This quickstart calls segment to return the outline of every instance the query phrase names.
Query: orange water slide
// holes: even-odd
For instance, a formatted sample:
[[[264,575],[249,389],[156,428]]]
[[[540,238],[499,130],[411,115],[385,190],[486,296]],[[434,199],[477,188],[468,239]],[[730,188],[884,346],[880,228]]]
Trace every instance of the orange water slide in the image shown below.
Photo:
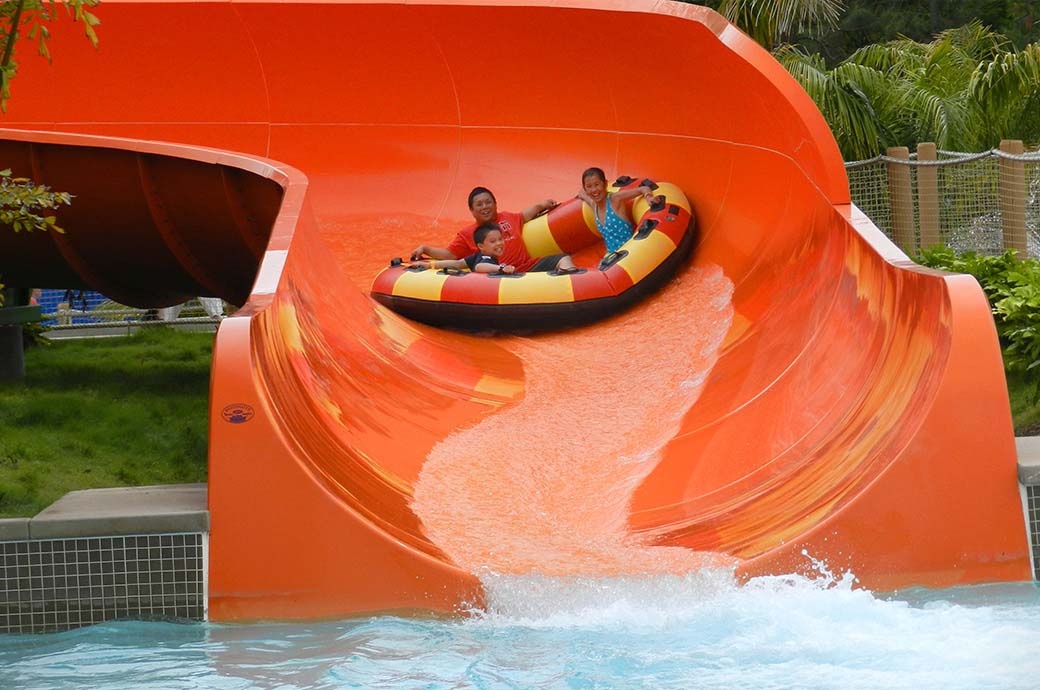
[[[854,572],[866,587],[885,588],[1029,579],[1031,566],[1016,476],[1013,436],[998,344],[986,301],[974,280],[912,265],[850,202],[842,161],[825,123],[806,95],[767,53],[707,8],[659,0],[220,2],[106,0],[96,52],[68,22],[55,28],[53,66],[24,54],[0,140],[5,166],[78,196],[60,218],[67,235],[0,233],[0,276],[13,285],[95,288],[130,305],[161,306],[209,294],[243,305],[217,332],[210,403],[210,617],[219,620],[334,616],[373,611],[451,611],[483,600],[480,572],[607,576],[734,563],[740,576],[807,570],[815,558]],[[701,234],[691,262],[657,297],[591,328],[530,338],[469,336],[411,323],[373,303],[366,286],[389,257],[450,238],[467,219],[465,195],[477,183],[495,189],[501,208],[517,210],[537,200],[572,196],[587,166],[676,182],[690,197]]]

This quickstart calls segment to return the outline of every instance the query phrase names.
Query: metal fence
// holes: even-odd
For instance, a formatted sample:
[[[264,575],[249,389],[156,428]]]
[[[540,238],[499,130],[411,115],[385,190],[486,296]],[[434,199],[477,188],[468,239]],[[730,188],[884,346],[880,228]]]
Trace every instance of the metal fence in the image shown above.
[[[139,309],[119,304],[94,291],[78,290],[45,289],[36,292],[34,297],[40,306],[43,319],[42,324],[55,331],[74,331],[111,328],[115,326],[136,327],[175,322],[180,323],[211,323],[223,317],[229,309],[228,305],[216,298],[196,298],[177,306],[158,309]]]
[[[979,153],[967,153],[937,150],[931,144],[919,144],[917,153],[911,154],[905,148],[889,149],[887,154],[869,160],[846,163],[852,201],[884,232],[912,257],[919,249],[938,244],[945,244],[960,252],[972,250],[983,254],[995,254],[1014,248],[1022,256],[1040,257],[1040,151],[1025,152],[1020,142],[1002,142],[1001,148]]]

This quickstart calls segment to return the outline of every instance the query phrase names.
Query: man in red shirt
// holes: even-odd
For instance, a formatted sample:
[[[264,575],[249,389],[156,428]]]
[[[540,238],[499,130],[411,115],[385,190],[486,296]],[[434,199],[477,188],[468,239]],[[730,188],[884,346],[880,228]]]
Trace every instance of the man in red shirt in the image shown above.
[[[433,259],[460,259],[478,251],[472,235],[478,226],[493,222],[501,230],[505,246],[501,259],[502,264],[513,266],[517,272],[558,270],[562,272],[575,271],[576,267],[568,254],[558,254],[547,257],[531,258],[522,239],[523,224],[558,205],[551,198],[531,206],[520,213],[497,211],[497,202],[492,192],[484,187],[476,187],[469,194],[468,205],[475,222],[463,228],[446,248],[421,245],[411,252],[411,260],[416,261],[426,257]]]

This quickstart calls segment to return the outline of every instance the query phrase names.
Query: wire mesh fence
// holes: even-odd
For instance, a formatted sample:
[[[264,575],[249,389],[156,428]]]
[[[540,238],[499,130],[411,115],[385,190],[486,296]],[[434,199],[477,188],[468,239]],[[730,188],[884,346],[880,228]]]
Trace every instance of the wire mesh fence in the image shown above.
[[[985,254],[997,254],[1012,248],[1022,256],[1040,257],[1040,151],[1025,152],[1019,142],[1003,142],[1001,149],[975,153],[936,150],[929,144],[920,144],[915,155],[903,150],[889,150],[889,154],[866,160],[846,163],[852,201],[884,232],[911,256],[930,246],[943,243],[959,252],[970,251]]]
[[[221,299],[200,297],[175,306],[158,309],[140,309],[116,303],[98,292],[85,290],[42,289],[33,296],[41,307],[42,325],[54,330],[99,328],[120,325],[145,325],[175,322],[182,323],[196,321],[204,322],[219,319],[227,312],[228,306]]]

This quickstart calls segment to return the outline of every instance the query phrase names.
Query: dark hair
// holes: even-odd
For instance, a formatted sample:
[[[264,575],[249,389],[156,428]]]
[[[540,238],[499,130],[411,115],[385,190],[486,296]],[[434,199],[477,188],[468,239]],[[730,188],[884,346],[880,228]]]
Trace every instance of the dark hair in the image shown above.
[[[590,167],[583,172],[581,179],[583,185],[586,178],[591,176],[595,176],[605,183],[606,183],[606,179],[604,171],[600,168],[596,167]]]
[[[474,232],[473,236],[475,244],[479,244],[483,243],[487,236],[489,234],[494,231],[501,231],[500,226],[496,223],[487,223],[478,227]]]
[[[468,207],[472,210],[475,197],[485,193],[491,196],[492,200],[497,203],[494,194],[486,187],[479,186],[472,189],[468,197]]]

